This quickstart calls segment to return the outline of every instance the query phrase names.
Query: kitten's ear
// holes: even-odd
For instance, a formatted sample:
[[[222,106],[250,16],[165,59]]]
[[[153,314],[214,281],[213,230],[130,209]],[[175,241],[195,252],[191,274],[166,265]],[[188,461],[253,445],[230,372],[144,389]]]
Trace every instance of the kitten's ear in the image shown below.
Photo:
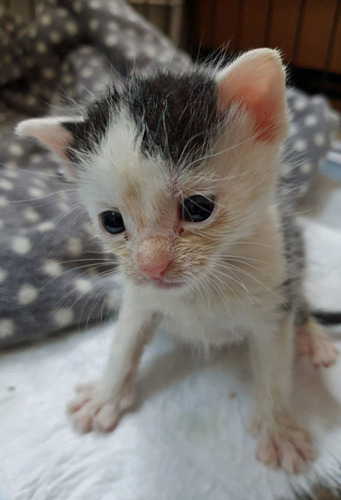
[[[83,122],[83,118],[81,117],[72,118],[68,117],[53,117],[49,118],[41,118],[24,120],[17,125],[16,129],[16,133],[21,136],[28,136],[36,138],[40,142],[49,149],[57,154],[62,160],[64,164],[72,174],[73,177],[76,177],[75,169],[67,153],[67,149],[74,144],[75,136],[77,130]]]
[[[231,64],[217,74],[218,106],[219,110],[224,113],[233,104],[242,109],[246,109],[253,119],[255,127],[255,139],[261,141],[271,141],[283,139],[287,129],[285,91],[285,71],[278,51],[264,48],[249,51],[238,58]]]

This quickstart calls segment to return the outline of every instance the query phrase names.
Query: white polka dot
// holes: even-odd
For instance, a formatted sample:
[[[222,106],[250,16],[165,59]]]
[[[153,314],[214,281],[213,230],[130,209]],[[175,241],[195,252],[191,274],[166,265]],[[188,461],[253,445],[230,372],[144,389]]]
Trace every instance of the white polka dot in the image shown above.
[[[21,287],[18,293],[18,300],[21,305],[26,305],[31,303],[35,301],[38,296],[38,290],[33,286],[29,284],[26,284]]]
[[[43,271],[50,276],[58,276],[62,274],[63,270],[61,265],[58,261],[51,259],[47,260],[46,260],[43,266]]]
[[[106,91],[107,85],[104,83],[98,83],[94,86],[94,90],[99,93],[104,93]]]
[[[60,18],[65,18],[69,16],[68,10],[67,12],[64,8],[60,8],[62,9],[58,9],[57,14]]]
[[[52,79],[56,76],[55,71],[51,68],[44,68],[42,72],[43,76],[48,79]]]
[[[2,196],[0,196],[0,207],[4,207],[8,205],[9,203],[8,199],[6,197]]]
[[[160,58],[158,58],[161,63],[166,63],[170,61],[173,57],[173,54],[169,52],[165,52],[158,57]]]
[[[299,190],[299,194],[302,195],[306,194],[308,190],[308,185],[306,184],[302,184],[304,185],[300,186]]]
[[[59,308],[53,315],[53,319],[56,324],[60,327],[62,328],[67,326],[72,322],[74,318],[74,314],[72,310],[69,308]]]
[[[19,68],[17,67],[12,67],[12,72],[15,77],[19,77],[21,74],[21,72]]]
[[[52,221],[47,221],[42,223],[37,226],[37,230],[40,232],[46,232],[54,229],[55,227],[54,223],[50,222]]]
[[[90,7],[93,9],[99,9],[101,6],[101,2],[100,2],[96,0],[92,0],[90,3]]]
[[[36,187],[32,187],[28,189],[28,193],[31,194],[29,195],[35,198],[42,197],[44,194],[44,192],[40,189]]]
[[[146,48],[145,46],[145,52],[147,56],[152,57],[150,58],[156,57],[157,53],[157,49],[155,47],[151,46],[147,46]]]
[[[118,37],[116,35],[112,34],[107,36],[106,36],[105,40],[105,44],[110,47],[114,46],[116,45],[118,41]]]
[[[64,27],[65,27],[66,32],[70,35],[74,35],[78,33],[78,27],[76,23],[72,21],[67,21],[69,22],[66,22]]]
[[[82,5],[81,1],[76,1],[75,3],[74,1],[73,7],[75,11],[75,12],[80,13],[82,9]]]
[[[99,27],[100,23],[99,20],[95,19],[91,19],[89,23],[90,30],[93,31],[97,31]]]
[[[304,110],[307,105],[307,103],[306,99],[302,98],[297,98],[294,104],[294,108],[298,111]]]
[[[281,166],[281,172],[284,177],[287,177],[291,174],[292,170],[292,165],[288,163],[283,163]]]
[[[117,295],[117,293],[113,292],[111,292],[108,296],[106,300],[106,303],[110,310],[115,310],[118,308],[120,301]]]
[[[9,161],[4,163],[4,167],[7,169],[14,170],[12,169],[17,169],[18,166],[16,162],[12,161]]]
[[[23,154],[23,148],[17,143],[13,143],[9,145],[8,149],[10,153],[16,156],[19,156]]]
[[[308,174],[312,171],[312,164],[309,162],[305,162],[300,165],[300,170],[303,174],[307,175]]]
[[[41,54],[45,54],[47,51],[47,46],[45,42],[39,41],[36,45],[37,52]]]
[[[65,212],[67,212],[71,209],[70,208],[65,202],[61,201],[58,205],[59,209]]]
[[[4,175],[9,178],[14,179],[18,177],[18,172],[16,170],[13,170],[9,171],[4,171]],[[5,168],[16,168],[16,164],[14,164],[14,167],[9,167],[7,163],[5,164]]]
[[[132,48],[128,48],[130,49],[127,49],[126,53],[126,57],[130,59],[135,59],[137,56],[137,50]]]
[[[37,185],[44,188],[45,186],[46,188],[46,186],[45,182],[41,179],[39,178],[35,178],[32,182],[36,185]]]
[[[73,256],[79,256],[82,252],[82,245],[80,240],[72,237],[67,242],[67,243],[66,247],[69,254]]]
[[[10,336],[13,335],[13,334],[15,330],[15,324],[13,320],[9,319],[4,319],[0,320],[0,338],[4,339],[5,338]]]
[[[34,58],[30,57],[26,57],[25,60],[26,63],[28,67],[32,67],[35,63],[35,62]]]
[[[35,164],[39,163],[42,159],[42,155],[37,153],[31,156],[31,162]]]
[[[26,237],[22,236],[19,236],[15,237],[12,243],[12,249],[13,249],[15,253],[22,255],[26,254],[30,251],[31,247],[31,245],[30,240]]]
[[[92,224],[93,223],[87,222],[85,223],[84,223],[83,227],[86,232],[90,235],[93,235],[94,233],[94,228]]]
[[[31,25],[28,30],[28,37],[32,39],[36,37],[37,33],[37,28],[33,25]]]
[[[43,26],[47,26],[51,24],[51,18],[48,14],[44,14],[42,17],[41,15],[40,22]]]
[[[318,146],[323,146],[325,144],[326,140],[326,139],[323,133],[316,133],[314,137],[314,143]]]
[[[293,146],[296,151],[301,152],[305,150],[307,146],[306,141],[302,140],[297,140],[294,144],[294,146]]]
[[[82,54],[83,55],[93,55],[93,48],[88,46],[84,47],[83,46],[80,50],[80,51]]]
[[[72,83],[74,79],[73,79],[72,75],[68,74],[64,74],[62,78],[62,82],[65,84],[70,84]]]
[[[318,121],[317,117],[315,115],[311,114],[308,114],[304,120],[304,124],[309,127],[312,127],[316,125]]]
[[[82,293],[86,293],[90,292],[92,288],[92,283],[91,285],[90,281],[82,278],[75,280],[75,287],[78,291]]]
[[[326,107],[323,114],[324,114],[324,117],[327,122],[331,121],[333,118],[333,114],[328,107]]]
[[[23,212],[23,215],[25,219],[31,222],[37,222],[39,219],[40,221],[40,216],[38,212],[32,208],[29,208]]]
[[[0,269],[0,283],[2,283],[6,278],[8,274],[7,271],[1,268]]]
[[[153,35],[149,33],[146,33],[143,37],[143,39],[147,42],[152,43],[154,40],[155,39]]]
[[[49,34],[49,40],[50,38],[51,42],[56,43],[60,42],[61,38],[61,34],[56,31],[51,31]]]
[[[86,68],[83,68],[81,72],[81,76],[84,78],[88,78],[92,76],[93,75],[93,71],[92,68],[88,67],[84,67]]]
[[[119,28],[119,24],[115,22],[111,21],[113,22],[109,22],[107,26],[110,31],[117,31]]]
[[[26,104],[30,106],[33,106],[37,104],[37,99],[32,95],[31,95],[26,98]]]
[[[126,35],[130,37],[135,37],[136,35],[136,31],[134,29],[130,28],[126,30]]]
[[[2,189],[8,191],[13,189],[13,185],[9,180],[5,179],[0,179],[0,189]]]

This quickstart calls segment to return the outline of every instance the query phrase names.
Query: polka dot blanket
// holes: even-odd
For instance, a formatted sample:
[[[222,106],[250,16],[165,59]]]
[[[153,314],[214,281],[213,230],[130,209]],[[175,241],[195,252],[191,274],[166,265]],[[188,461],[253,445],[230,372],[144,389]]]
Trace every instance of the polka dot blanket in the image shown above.
[[[111,284],[110,272],[115,263],[112,258],[103,256],[92,234],[91,224],[78,202],[76,189],[61,176],[57,159],[31,140],[16,137],[12,129],[17,122],[26,117],[67,111],[71,103],[84,104],[102,95],[112,78],[124,78],[132,71],[153,71],[161,67],[171,68],[175,71],[190,67],[192,63],[187,55],[173,47],[169,40],[138,15],[130,6],[119,0],[46,0],[40,2],[36,20],[28,25],[0,10],[0,229],[1,233],[0,260],[0,347],[7,347],[106,319],[114,309],[116,303]],[[311,98],[296,90],[288,89],[288,102],[293,118],[292,130],[283,150],[284,166],[288,182],[299,188],[294,191],[300,195],[306,194],[321,160],[328,150],[331,134],[337,127],[338,118],[321,96]]]

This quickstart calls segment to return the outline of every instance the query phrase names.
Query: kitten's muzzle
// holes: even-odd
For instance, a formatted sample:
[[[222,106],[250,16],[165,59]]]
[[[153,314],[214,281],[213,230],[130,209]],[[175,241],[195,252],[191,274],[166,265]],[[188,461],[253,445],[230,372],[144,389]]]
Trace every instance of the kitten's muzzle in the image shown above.
[[[145,239],[139,246],[137,257],[137,263],[140,273],[147,276],[153,280],[161,280],[166,273],[171,263],[169,241],[166,237],[156,236]]]

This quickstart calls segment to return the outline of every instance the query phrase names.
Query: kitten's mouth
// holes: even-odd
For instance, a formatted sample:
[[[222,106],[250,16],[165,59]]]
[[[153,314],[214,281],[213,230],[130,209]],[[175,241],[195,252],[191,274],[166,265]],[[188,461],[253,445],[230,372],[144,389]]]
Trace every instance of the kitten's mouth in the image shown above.
[[[155,286],[158,288],[169,289],[174,288],[181,287],[183,283],[179,281],[175,282],[168,282],[161,279],[153,278],[150,282]]]

